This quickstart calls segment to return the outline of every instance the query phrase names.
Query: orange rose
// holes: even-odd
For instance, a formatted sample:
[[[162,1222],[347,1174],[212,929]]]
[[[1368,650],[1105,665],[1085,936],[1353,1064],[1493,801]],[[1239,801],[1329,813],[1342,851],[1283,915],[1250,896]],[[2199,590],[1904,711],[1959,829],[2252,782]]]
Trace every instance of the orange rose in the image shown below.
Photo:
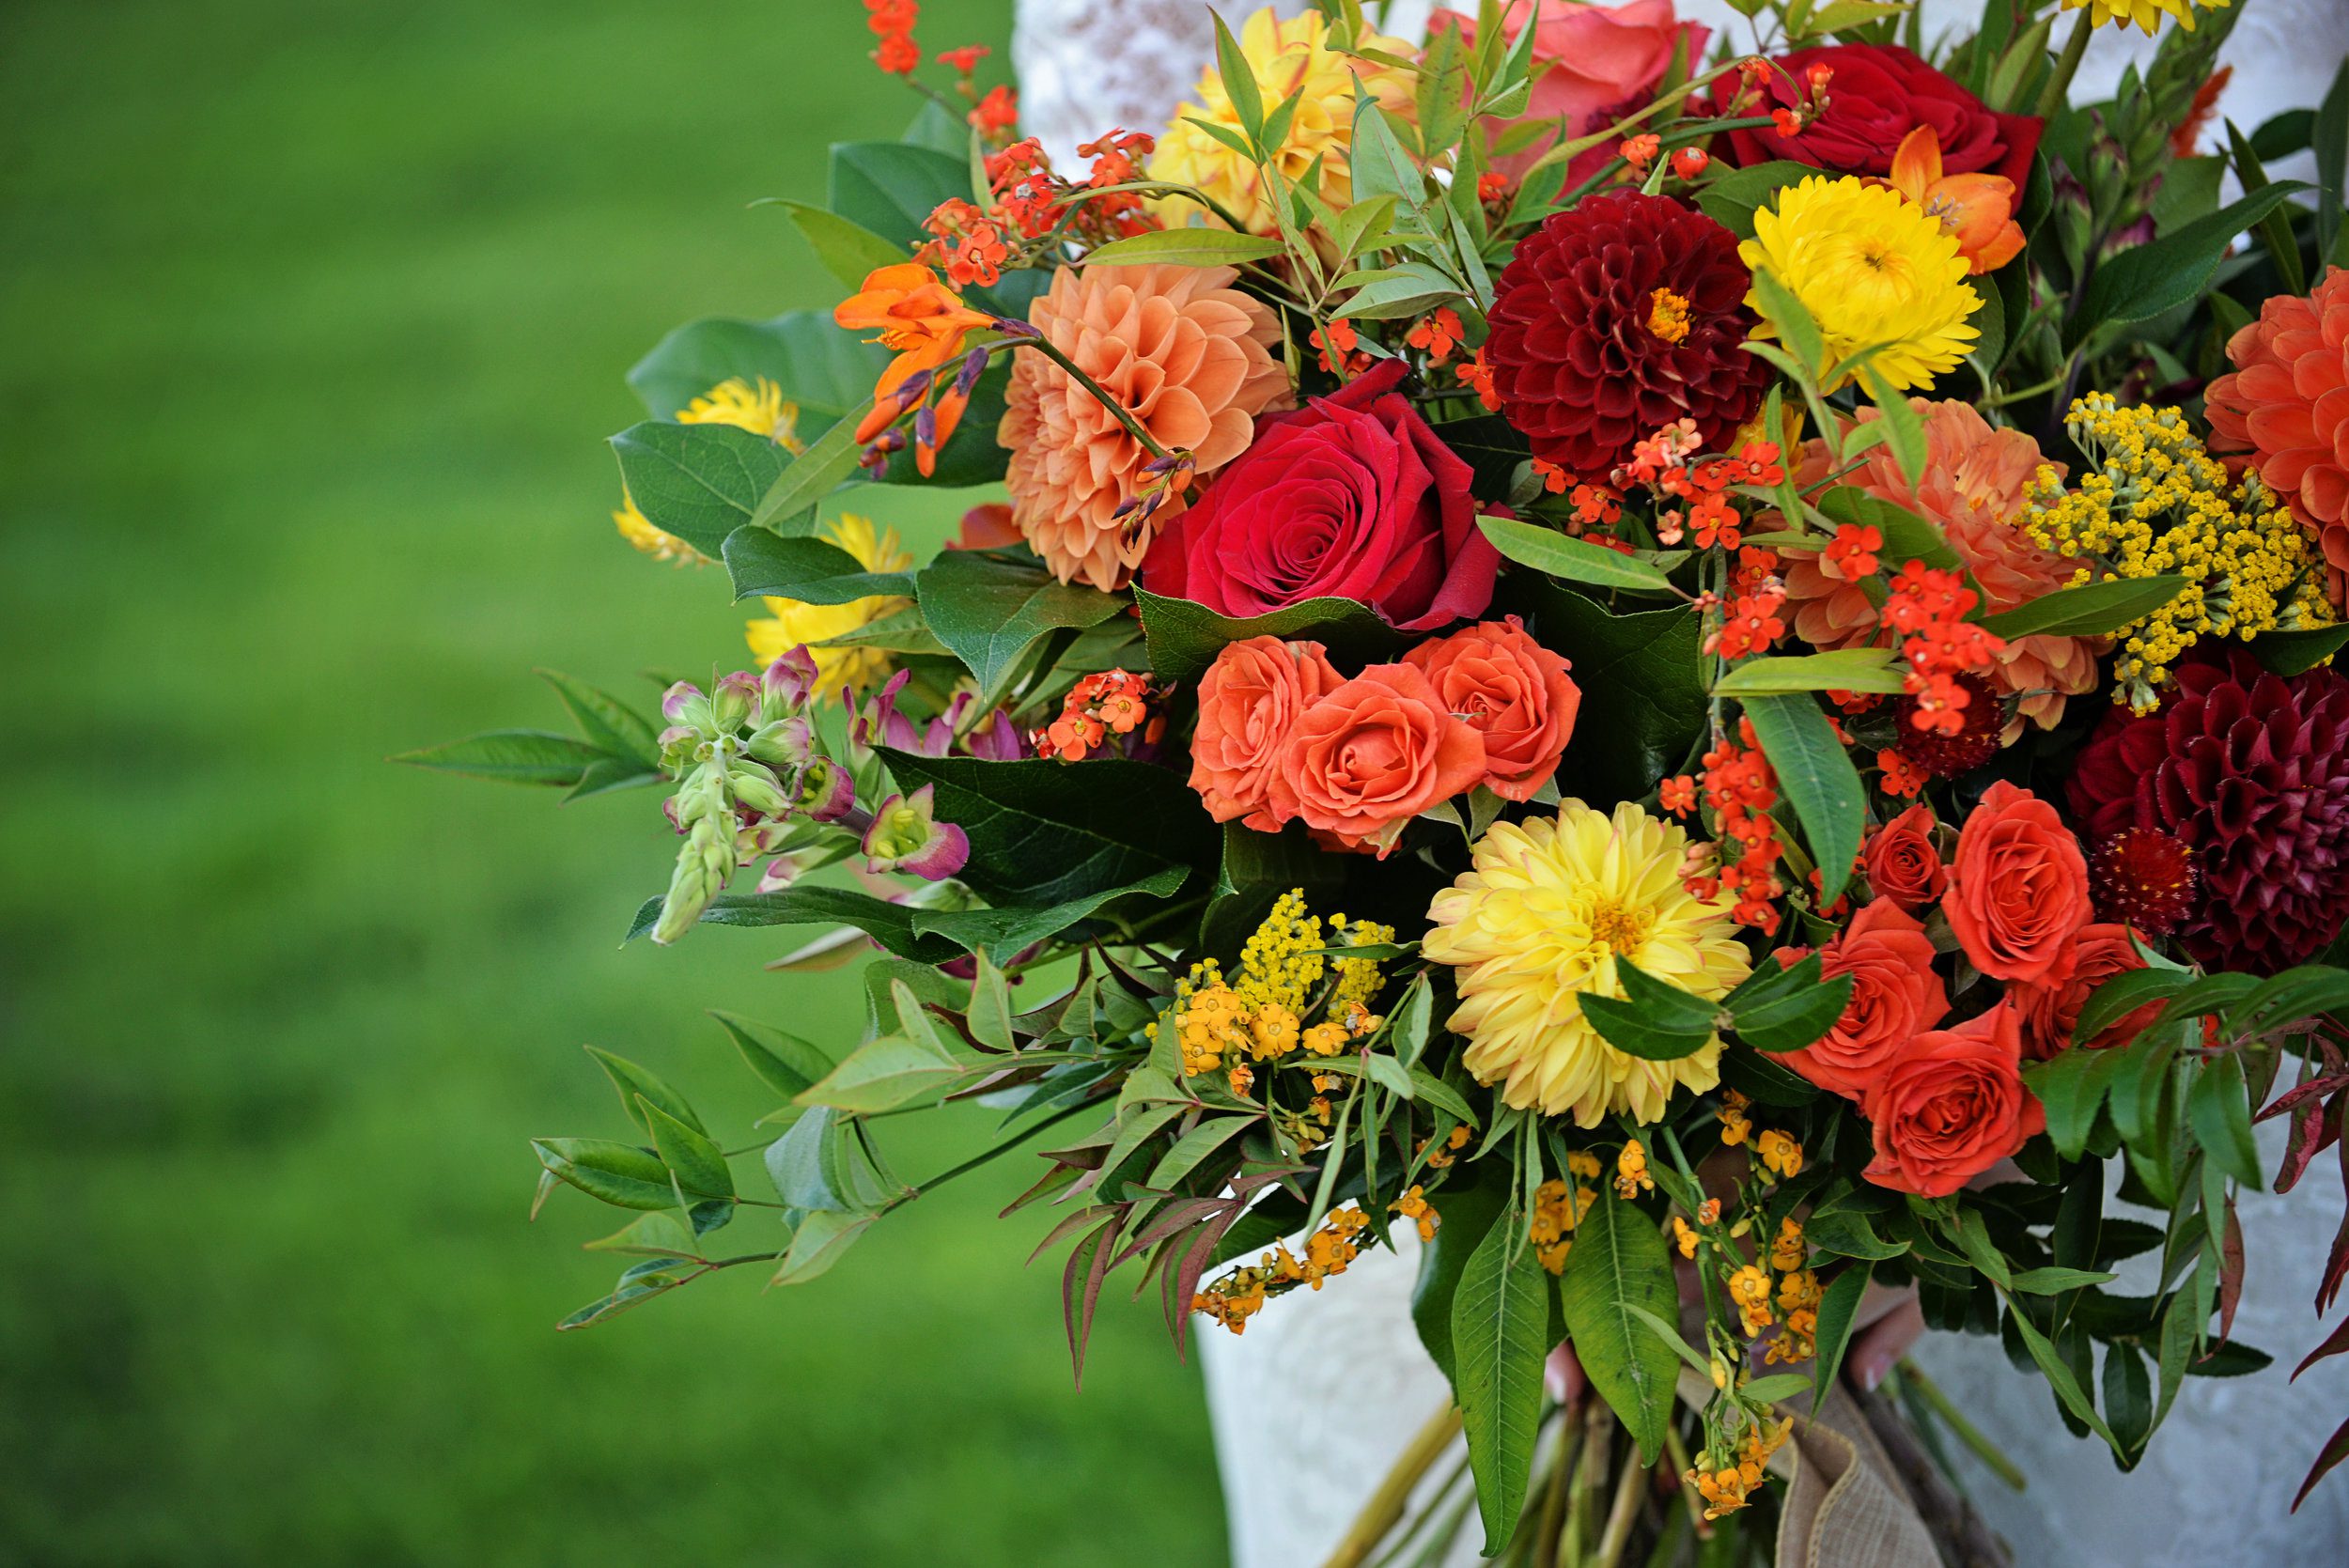
[[[1276,637],[1262,636],[1225,645],[1198,688],[1199,719],[1192,745],[1191,784],[1216,821],[1240,820],[1259,831],[1278,831],[1283,821],[1270,810],[1268,795],[1281,757],[1298,720],[1310,705],[1342,685],[1344,679],[1326,659],[1323,645],[1314,642],[1285,643]]]
[[[1374,666],[1332,690],[1306,710],[1294,727],[1270,788],[1271,806],[1279,818],[1302,817],[1309,827],[1387,854],[1409,818],[1479,783],[1486,771],[1484,740],[1477,731],[1452,716],[1425,675],[1408,664]]]
[[[1963,826],[1943,908],[1967,956],[1982,973],[1999,979],[2052,986],[2067,976],[2074,959],[2073,939],[2091,917],[2086,864],[2075,836],[2061,824],[2054,808],[2027,790],[2001,780],[1991,786]]]
[[[1405,662],[1423,672],[1453,715],[1483,735],[1486,760],[1486,784],[1497,795],[1517,802],[1531,799],[1552,776],[1573,730],[1580,694],[1563,658],[1545,648],[1524,631],[1519,618],[1512,614],[1503,622],[1482,622],[1440,640],[1421,644],[1406,654]]]
[[[1926,1197],[1944,1197],[2016,1151],[2045,1127],[2045,1109],[2021,1081],[2021,1018],[2010,1001],[1952,1030],[1921,1033],[1890,1063],[1860,1105],[1871,1126],[1875,1157],[1864,1174],[1876,1185]]]
[[[1921,923],[1887,898],[1866,905],[1843,934],[1822,952],[1822,976],[1852,975],[1854,987],[1843,1016],[1816,1043],[1780,1059],[1812,1082],[1856,1101],[1862,1098],[1913,1038],[1938,1024],[1948,1012],[1947,993],[1933,968],[1935,950]],[[1781,949],[1780,962],[1790,965],[1801,956],[1798,951]]]
[[[2078,1017],[2090,995],[2110,978],[2147,967],[2125,924],[2092,924],[2082,926],[2074,939],[2074,962],[2067,978],[2055,986],[2017,986],[2012,994],[2022,1014],[2024,1049],[2034,1060],[2049,1060],[2073,1044],[2098,1049],[2126,1046],[2154,1022],[2164,1005],[2158,997],[2141,1005],[2108,1026],[2091,1040],[2075,1041],[2074,1034]]]
[[[1940,897],[1950,879],[1931,835],[1936,821],[1930,807],[1920,801],[1888,822],[1868,839],[1862,852],[1861,870],[1875,897],[1890,900],[1912,913]]]

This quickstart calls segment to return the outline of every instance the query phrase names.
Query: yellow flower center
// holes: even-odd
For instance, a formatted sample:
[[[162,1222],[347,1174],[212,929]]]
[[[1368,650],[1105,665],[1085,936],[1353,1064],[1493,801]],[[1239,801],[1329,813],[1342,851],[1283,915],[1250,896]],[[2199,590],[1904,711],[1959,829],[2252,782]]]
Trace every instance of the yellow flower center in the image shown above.
[[[1651,313],[1647,322],[1648,330],[1657,337],[1668,343],[1678,344],[1686,339],[1690,331],[1689,300],[1664,287],[1657,287],[1651,295]]]
[[[1621,955],[1636,949],[1645,943],[1653,920],[1647,911],[1630,908],[1611,900],[1604,900],[1597,905],[1591,915],[1589,924],[1594,942],[1605,944],[1613,954]]]

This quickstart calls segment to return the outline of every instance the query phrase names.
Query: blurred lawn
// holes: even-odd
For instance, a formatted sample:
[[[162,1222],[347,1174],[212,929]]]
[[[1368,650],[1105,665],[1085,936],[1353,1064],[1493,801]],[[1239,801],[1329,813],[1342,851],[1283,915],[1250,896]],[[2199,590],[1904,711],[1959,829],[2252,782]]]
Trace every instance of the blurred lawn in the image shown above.
[[[530,1228],[531,1133],[616,1134],[625,1124],[582,1042],[638,1057],[678,1082],[734,1142],[763,1105],[703,1006],[781,1019],[836,1047],[855,1031],[849,975],[784,980],[757,964],[806,934],[708,933],[669,953],[614,944],[672,851],[647,794],[582,803],[385,767],[387,753],[502,723],[560,723],[535,663],[650,697],[635,672],[740,660],[738,620],[713,574],[671,573],[624,551],[606,521],[617,479],[599,439],[637,417],[620,373],[669,326],[697,314],[765,315],[831,294],[766,194],[820,196],[825,141],[896,133],[913,102],[870,70],[855,0],[500,0],[16,2],[0,18],[0,526],[8,733],[0,848],[0,1562],[564,1563],[604,1560],[783,1564],[1217,1562],[1221,1517],[1196,1379],[1172,1359],[1153,1304],[1106,1307],[1081,1396],[1068,1389],[1053,1266],[1020,1266],[1041,1225],[991,1218],[1026,1172],[991,1172],[893,1217],[830,1278],[786,1294],[726,1275],[581,1336],[555,1336],[555,1318],[604,1291],[615,1266],[574,1249],[618,1219],[566,1190]],[[1004,41],[1009,0],[928,0],[927,42]],[[987,1130],[964,1120],[898,1147],[908,1175],[947,1164]]]

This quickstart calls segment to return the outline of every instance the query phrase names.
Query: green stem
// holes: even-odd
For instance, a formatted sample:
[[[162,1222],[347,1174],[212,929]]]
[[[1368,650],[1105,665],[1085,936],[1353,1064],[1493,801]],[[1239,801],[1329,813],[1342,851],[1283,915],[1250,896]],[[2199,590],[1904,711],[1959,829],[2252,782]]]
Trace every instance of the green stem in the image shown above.
[[[879,1212],[883,1214],[1013,1151],[1050,1127],[1094,1106],[1094,1102],[1087,1101],[1067,1107],[931,1178],[926,1182],[910,1187],[882,1205]]]
[[[2011,1489],[2020,1492],[2026,1489],[2027,1478],[1912,1360],[1905,1358],[1897,1364],[1900,1374],[1950,1430]]]
[[[2091,6],[2083,8],[2038,101],[2035,113],[2043,119],[2050,117],[2065,106],[2069,88],[2083,59],[2093,25],[2094,8]]]

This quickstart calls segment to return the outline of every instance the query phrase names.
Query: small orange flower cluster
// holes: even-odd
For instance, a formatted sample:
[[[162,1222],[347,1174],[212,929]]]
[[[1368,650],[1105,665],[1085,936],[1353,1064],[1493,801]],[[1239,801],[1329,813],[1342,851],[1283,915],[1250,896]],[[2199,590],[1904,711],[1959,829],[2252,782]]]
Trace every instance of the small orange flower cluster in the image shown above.
[[[1418,1152],[1425,1152],[1425,1164],[1431,1169],[1445,1169],[1453,1164],[1457,1151],[1468,1143],[1471,1136],[1470,1128],[1464,1124],[1455,1126],[1444,1142],[1431,1149],[1423,1140]]]
[[[1010,252],[997,225],[972,203],[957,197],[941,202],[924,222],[924,229],[934,237],[936,242],[924,247],[919,257],[941,266],[951,281],[959,286],[991,287],[1000,280],[1000,268]]]
[[[1337,318],[1312,332],[1308,340],[1317,350],[1319,364],[1324,371],[1346,380],[1359,375],[1371,365],[1374,356],[1359,349],[1359,334],[1352,321]]]
[[[1884,546],[1881,532],[1874,526],[1846,523],[1840,526],[1833,540],[1827,545],[1823,552],[1825,567],[1831,572],[1849,582],[1857,582],[1876,573],[1881,564],[1877,551]]]
[[[1439,1227],[1440,1218],[1424,1195],[1421,1185],[1413,1184],[1390,1206],[1393,1211],[1415,1222],[1422,1242],[1432,1241]]]
[[[1087,675],[1080,679],[1066,697],[1061,714],[1049,724],[1033,732],[1031,737],[1037,756],[1074,763],[1110,745],[1109,737],[1140,735],[1142,744],[1155,743],[1164,732],[1164,716],[1152,711],[1157,695],[1151,675],[1114,669]]]
[[[1414,324],[1406,335],[1406,343],[1425,352],[1432,365],[1442,365],[1460,344],[1465,331],[1456,313],[1448,307],[1439,307],[1435,312]]]
[[[1628,136],[1618,145],[1617,153],[1637,176],[1644,177],[1649,171],[1661,149],[1660,136],[1652,132],[1643,132]]]
[[[869,28],[880,40],[872,57],[884,72],[908,77],[921,63],[921,52],[912,36],[919,10],[917,0],[865,0]]]
[[[1964,711],[1972,696],[1955,677],[1962,674],[1983,674],[1993,667],[2005,641],[1965,617],[1979,602],[1979,595],[1966,584],[1962,572],[1931,567],[1912,559],[1893,579],[1881,615],[1884,624],[1904,638],[1899,651],[1911,666],[1904,684],[1917,701],[1912,722],[1918,729],[1952,736],[1965,729]]]
[[[1785,586],[1776,572],[1780,563],[1776,553],[1755,546],[1740,547],[1737,567],[1731,583],[1731,596],[1719,628],[1706,639],[1703,650],[1732,660],[1766,652],[1788,629],[1779,614],[1787,598]]]
[[[1246,1320],[1262,1308],[1268,1296],[1279,1295],[1304,1284],[1317,1291],[1326,1279],[1344,1273],[1360,1253],[1359,1234],[1370,1223],[1358,1205],[1348,1204],[1331,1213],[1323,1226],[1307,1239],[1303,1260],[1293,1254],[1284,1243],[1261,1256],[1260,1265],[1236,1269],[1192,1296],[1191,1310],[1210,1317],[1236,1334],[1243,1333]]]
[[[1147,213],[1142,193],[1111,188],[1136,182],[1143,178],[1143,165],[1155,149],[1155,138],[1147,132],[1125,131],[1121,127],[1078,147],[1079,155],[1092,160],[1086,188],[1109,193],[1088,199],[1084,216],[1093,232],[1111,239],[1128,237],[1159,228],[1159,221]]]
[[[1494,385],[1494,371],[1486,360],[1485,349],[1480,346],[1468,360],[1455,369],[1459,381],[1475,393],[1481,405],[1488,411],[1499,411],[1502,405]]]
[[[1149,134],[1117,129],[1078,147],[1079,154],[1093,161],[1084,184],[1074,184],[1055,172],[1039,143],[1031,136],[987,156],[984,171],[997,204],[988,214],[990,220],[1034,240],[1065,227],[1069,235],[1092,246],[1152,230],[1159,225],[1145,210],[1139,192],[1113,189],[1141,179],[1141,163],[1154,151],[1155,140]],[[1085,191],[1107,193],[1090,196],[1079,195]]]
[[[1568,1156],[1568,1175],[1576,1180],[1553,1179],[1543,1182],[1535,1189],[1528,1234],[1540,1267],[1554,1276],[1562,1272],[1571,1250],[1573,1232],[1597,1201],[1598,1193],[1583,1182],[1596,1180],[1603,1169],[1597,1156],[1587,1151],[1576,1151]]]
[[[979,100],[967,116],[969,122],[979,131],[982,136],[991,142],[1001,138],[1016,125],[1019,117],[1019,106],[1016,93],[1008,85],[997,85]]]
[[[1703,800],[1716,816],[1716,827],[1721,850],[1735,849],[1735,860],[1683,879],[1693,895],[1709,900],[1725,892],[1735,895],[1735,922],[1775,935],[1781,920],[1774,902],[1786,891],[1775,872],[1783,853],[1769,810],[1779,800],[1775,774],[1756,741],[1750,720],[1739,719],[1739,741],[1724,737],[1703,756]]]
[[[1678,545],[1692,528],[1697,548],[1737,549],[1742,541],[1742,519],[1729,491],[1736,486],[1776,486],[1784,480],[1781,450],[1774,442],[1747,442],[1735,456],[1698,457],[1699,440],[1692,420],[1684,419],[1636,444],[1632,462],[1615,470],[1610,478],[1618,490],[1638,483],[1651,489],[1661,501],[1686,501],[1686,509],[1666,505],[1657,512],[1657,538],[1666,546]],[[1659,311],[1671,302],[1658,301]]]
[[[1781,1418],[1777,1422],[1756,1429],[1745,1438],[1735,1464],[1709,1465],[1711,1455],[1704,1456],[1709,1463],[1690,1469],[1685,1477],[1705,1502],[1704,1515],[1709,1521],[1747,1506],[1750,1495],[1762,1487],[1766,1460],[1784,1442],[1792,1428],[1792,1418]]]

